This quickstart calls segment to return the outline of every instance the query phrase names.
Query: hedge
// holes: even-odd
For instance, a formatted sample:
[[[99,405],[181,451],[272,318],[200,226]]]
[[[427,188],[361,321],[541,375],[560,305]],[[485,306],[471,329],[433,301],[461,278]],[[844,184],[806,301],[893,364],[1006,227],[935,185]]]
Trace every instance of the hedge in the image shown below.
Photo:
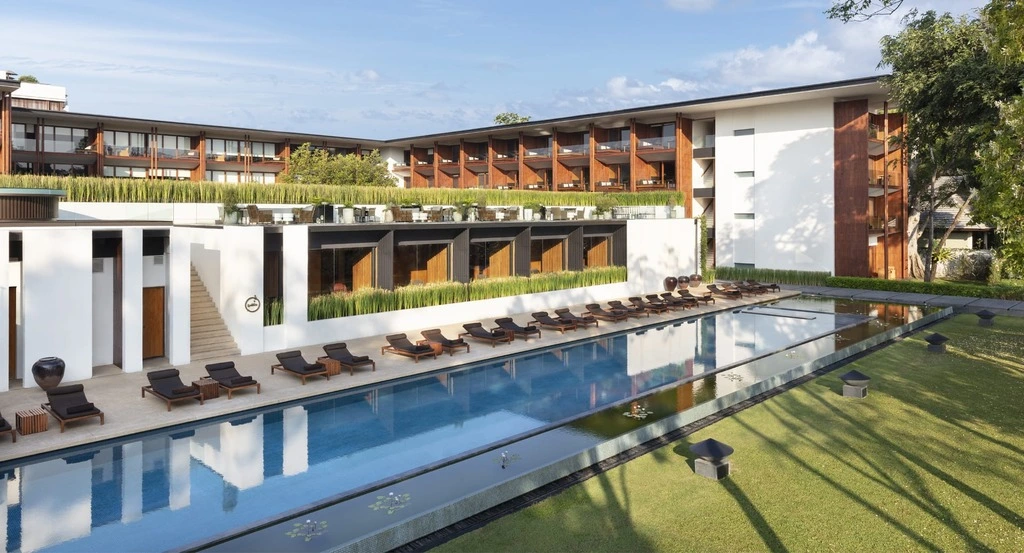
[[[461,302],[544,292],[621,282],[626,280],[626,268],[615,266],[588,269],[574,272],[568,271],[535,275],[528,277],[509,277],[480,279],[470,283],[446,282],[407,286],[391,290],[375,288],[366,288],[349,293],[326,294],[312,297],[309,301],[308,320],[312,321],[356,315],[376,313],[457,303]],[[271,318],[266,324],[278,324]]]
[[[945,282],[941,281],[925,282],[909,280],[889,280],[873,278],[851,277],[829,277],[825,282],[825,286],[883,291],[983,298],[1014,300],[1024,301],[1024,287],[1004,285],[977,285]]]
[[[764,283],[773,283],[797,285],[815,285],[820,286],[825,284],[831,273],[826,272],[746,268],[726,267],[720,266],[715,268],[715,278],[728,281],[745,280],[754,280]]]
[[[61,189],[67,192],[66,200],[72,202],[165,203],[224,203],[226,190],[229,202],[243,204],[310,204],[324,202],[336,205],[386,205],[390,203],[402,205],[456,205],[462,202],[475,203],[482,200],[488,205],[525,205],[531,203],[555,206],[594,206],[600,201],[622,206],[668,205],[671,199],[678,204],[684,203],[684,193],[667,191],[630,193],[560,192],[432,188],[416,189],[279,183],[270,185],[257,183],[227,184],[204,181],[144,180],[91,177],[70,177],[19,175],[1,175],[0,188],[48,188]]]

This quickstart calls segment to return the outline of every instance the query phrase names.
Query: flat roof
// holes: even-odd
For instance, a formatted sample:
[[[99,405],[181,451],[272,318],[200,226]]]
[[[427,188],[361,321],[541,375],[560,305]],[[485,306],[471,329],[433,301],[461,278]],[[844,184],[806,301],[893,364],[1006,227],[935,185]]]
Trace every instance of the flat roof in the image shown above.
[[[0,188],[0,196],[57,196],[62,197],[66,196],[65,190],[61,189],[33,188]]]
[[[191,131],[209,129],[248,134],[255,139],[265,138],[272,139],[284,136],[303,138],[313,141],[346,142],[366,147],[405,147],[411,145],[431,145],[437,140],[472,137],[483,138],[497,134],[517,136],[519,132],[550,133],[550,126],[566,125],[566,130],[583,129],[584,123],[599,122],[604,125],[623,126],[628,124],[629,119],[642,119],[652,122],[680,113],[695,119],[712,118],[716,110],[733,109],[824,98],[863,99],[883,100],[887,94],[880,81],[883,76],[873,76],[853,79],[750,92],[624,109],[567,116],[509,125],[500,125],[389,139],[372,139],[223,126],[62,111],[14,108],[14,113],[66,120],[101,120],[141,126],[164,125],[160,132]]]

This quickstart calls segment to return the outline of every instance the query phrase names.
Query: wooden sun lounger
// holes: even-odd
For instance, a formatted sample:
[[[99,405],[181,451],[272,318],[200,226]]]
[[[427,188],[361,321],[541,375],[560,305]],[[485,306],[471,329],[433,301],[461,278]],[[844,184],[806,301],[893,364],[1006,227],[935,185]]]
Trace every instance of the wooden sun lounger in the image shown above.
[[[342,368],[348,368],[350,371],[350,376],[354,374],[354,368],[369,365],[372,371],[375,371],[375,362],[367,356],[358,356],[351,353],[348,349],[346,343],[324,344],[323,349],[326,355],[325,357],[318,358],[318,363],[325,359],[330,359],[339,363]]]
[[[436,354],[433,348],[428,345],[417,345],[410,342],[405,333],[390,335],[385,337],[390,345],[382,346],[381,353],[392,353],[412,358],[417,364],[421,357],[429,356],[436,359]]]
[[[467,323],[462,326],[467,331],[459,334],[459,337],[469,337],[491,343],[492,347],[496,346],[499,343],[509,343],[514,340],[514,334],[504,330],[488,330],[483,327],[482,323],[477,322],[475,323]]]
[[[530,322],[545,327],[554,329],[564,334],[565,330],[576,330],[577,326],[575,323],[563,320],[561,321],[553,318],[546,312],[536,312],[531,315],[535,318]]]
[[[147,392],[154,396],[164,400],[167,407],[167,412],[171,410],[172,403],[180,401],[193,400],[198,400],[202,406],[204,400],[199,390],[193,386],[187,386],[181,381],[179,371],[173,368],[154,371],[146,374],[151,385],[142,387],[142,397],[144,398]]]
[[[84,386],[80,384],[74,384],[59,387],[46,391],[49,402],[40,406],[52,415],[59,422],[61,434],[65,429],[65,425],[71,422],[95,417],[99,417],[102,426],[104,422],[104,413],[87,400],[84,391]]]
[[[276,354],[279,363],[271,366],[271,374],[273,375],[276,370],[290,373],[301,378],[302,385],[306,384],[307,379],[316,376],[322,376],[329,380],[329,375],[325,366],[320,363],[307,363],[299,350],[293,350]]]
[[[217,381],[219,387],[227,392],[228,398],[230,400],[234,391],[248,388],[255,387],[258,395],[261,391],[261,386],[259,382],[255,380],[250,376],[242,376],[237,372],[234,362],[227,362],[215,363],[206,365],[205,368],[212,379]]]
[[[438,344],[441,348],[443,352],[448,352],[451,357],[457,349],[465,349],[468,354],[471,350],[470,345],[463,338],[457,338],[454,340],[449,339],[443,335],[440,329],[429,329],[421,332],[424,339],[433,344]]]

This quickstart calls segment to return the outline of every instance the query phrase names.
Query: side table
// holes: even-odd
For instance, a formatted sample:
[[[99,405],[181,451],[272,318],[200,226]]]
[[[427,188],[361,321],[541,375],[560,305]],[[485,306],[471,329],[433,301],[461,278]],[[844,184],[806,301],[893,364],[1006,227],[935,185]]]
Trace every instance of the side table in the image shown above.
[[[333,359],[329,357],[321,357],[316,360],[327,369],[327,376],[335,376],[340,375],[341,371],[341,365],[340,361]]]
[[[16,412],[16,425],[18,433],[24,435],[41,432],[48,430],[48,414],[43,408],[34,408],[23,411]]]
[[[207,400],[219,397],[219,384],[215,379],[205,377],[194,381],[192,383],[194,387],[198,388],[204,401]]]

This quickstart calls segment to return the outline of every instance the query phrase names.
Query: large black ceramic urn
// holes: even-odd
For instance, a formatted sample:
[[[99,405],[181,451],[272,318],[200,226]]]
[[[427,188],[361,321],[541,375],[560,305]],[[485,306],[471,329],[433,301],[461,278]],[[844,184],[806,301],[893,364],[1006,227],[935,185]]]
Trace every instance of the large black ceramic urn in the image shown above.
[[[35,362],[32,367],[32,373],[35,380],[39,387],[45,391],[57,387],[60,383],[64,375],[65,369],[65,362],[61,359],[57,357],[44,357]]]

